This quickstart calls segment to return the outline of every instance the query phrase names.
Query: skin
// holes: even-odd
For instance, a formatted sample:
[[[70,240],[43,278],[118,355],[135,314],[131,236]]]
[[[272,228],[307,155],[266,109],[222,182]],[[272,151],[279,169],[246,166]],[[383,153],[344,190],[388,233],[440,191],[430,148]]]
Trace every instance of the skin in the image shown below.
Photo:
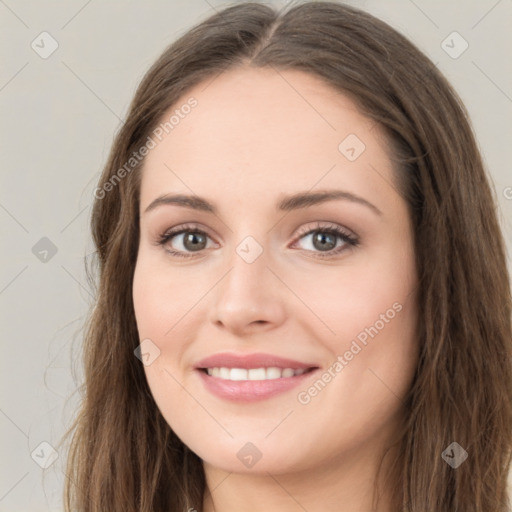
[[[403,417],[402,400],[410,387],[417,360],[417,274],[414,261],[413,233],[406,203],[397,192],[386,140],[377,124],[360,114],[352,101],[313,76],[302,72],[242,67],[222,73],[217,79],[190,89],[165,117],[193,96],[199,103],[146,157],[141,182],[140,244],[133,285],[133,298],[140,340],[149,338],[161,352],[145,370],[150,389],[163,416],[182,441],[203,460],[209,490],[204,499],[204,511],[372,511],[373,480],[384,449],[392,442]],[[304,385],[266,400],[250,403],[235,403],[216,397],[206,390],[193,365],[201,359],[219,352],[251,353],[262,352],[314,363],[326,372],[366,327],[373,326],[395,303],[402,308],[359,352],[306,405],[298,400],[298,393],[308,389],[320,376],[310,377]],[[341,189],[365,199],[381,212],[359,202],[339,199],[287,212],[279,211],[276,206],[289,193]],[[360,240],[354,247],[335,237],[336,247],[345,247],[339,254],[322,259],[322,246],[313,244],[312,235],[300,235],[319,226],[337,225]],[[161,234],[184,223],[193,223],[210,238],[198,253],[183,245],[184,235],[177,235],[164,246],[156,243]],[[170,204],[144,211],[158,196],[179,193],[204,197],[218,208],[217,214]],[[337,147],[350,134],[355,134],[367,147],[355,161],[349,161]],[[235,250],[248,235],[254,238],[264,251],[253,263],[247,263]],[[252,468],[245,467],[236,455],[248,441],[255,445],[263,456]],[[388,487],[379,483],[381,498],[378,511],[390,511]],[[192,255],[191,259],[172,256],[166,249],[178,250]]]

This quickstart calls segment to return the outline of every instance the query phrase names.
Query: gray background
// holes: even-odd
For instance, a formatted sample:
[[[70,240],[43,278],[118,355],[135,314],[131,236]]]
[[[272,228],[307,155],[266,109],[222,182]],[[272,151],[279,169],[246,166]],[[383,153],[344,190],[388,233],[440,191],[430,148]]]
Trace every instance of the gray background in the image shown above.
[[[1,153],[0,222],[3,246],[0,274],[0,297],[4,356],[0,361],[1,388],[0,407],[0,511],[62,511],[61,497],[65,454],[62,450],[57,461],[44,471],[39,464],[52,462],[50,445],[56,446],[77,405],[79,394],[74,393],[81,378],[78,357],[81,339],[81,326],[93,298],[84,273],[84,257],[93,250],[87,227],[95,184],[136,87],[148,67],[172,40],[228,2],[207,0],[151,1],[74,0],[60,1],[0,0],[1,67],[0,71]],[[480,0],[449,2],[439,0],[354,0],[347,2],[374,13],[410,38],[426,53],[454,85],[469,111],[479,143],[494,184],[509,255],[512,241],[512,193],[511,152],[512,98],[512,34],[509,28],[512,18],[512,0]],[[468,42],[469,48],[456,59],[447,54],[440,44],[455,30]],[[50,40],[38,36],[45,30],[59,43],[56,51],[45,59],[30,46],[34,40],[40,53],[50,49]],[[455,52],[461,49],[460,41],[447,39]]]

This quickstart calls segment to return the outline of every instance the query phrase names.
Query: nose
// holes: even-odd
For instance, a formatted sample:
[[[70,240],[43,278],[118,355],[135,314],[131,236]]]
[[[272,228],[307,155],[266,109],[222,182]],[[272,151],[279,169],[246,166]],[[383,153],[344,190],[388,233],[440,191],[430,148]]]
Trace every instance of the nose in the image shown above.
[[[255,261],[249,263],[236,253],[232,257],[229,271],[216,287],[216,292],[213,297],[214,303],[210,319],[217,327],[225,329],[239,336],[257,331],[262,331],[271,329],[282,324],[285,318],[284,296],[286,292],[274,274],[267,266],[267,259],[264,251]]]

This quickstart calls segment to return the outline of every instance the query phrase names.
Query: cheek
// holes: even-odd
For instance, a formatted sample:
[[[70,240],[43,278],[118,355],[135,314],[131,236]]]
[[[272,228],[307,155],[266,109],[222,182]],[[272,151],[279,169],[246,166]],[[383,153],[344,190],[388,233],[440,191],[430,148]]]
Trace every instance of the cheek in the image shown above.
[[[152,393],[159,406],[169,420],[176,404],[180,404],[181,410],[189,402],[182,386],[180,386],[185,368],[185,351],[197,338],[196,330],[198,326],[196,314],[198,298],[204,295],[207,283],[196,280],[194,285],[187,272],[171,271],[159,258],[149,257],[141,250],[134,273],[133,290],[134,311],[140,340],[150,340],[149,351],[157,354],[149,365],[144,367],[148,383]]]
[[[376,425],[389,419],[410,387],[417,361],[418,349],[417,336],[417,282],[412,248],[402,247],[400,253],[394,250],[397,245],[391,244],[378,253],[359,258],[355,264],[338,269],[328,268],[295,282],[295,289],[307,299],[307,305],[318,318],[307,315],[299,320],[305,330],[314,325],[314,335],[328,350],[331,355],[331,362],[327,362],[332,374],[324,376],[328,382],[324,391],[311,390],[311,395],[305,389],[304,401],[312,400],[308,409],[323,418],[323,411],[330,411],[334,423],[341,422],[349,410],[355,425]],[[338,406],[335,413],[332,408],[335,402]]]
[[[133,298],[135,314],[140,337],[155,337],[162,340],[166,340],[172,337],[172,333],[180,320],[192,310],[199,297],[205,293],[205,288],[208,284],[205,280],[193,279],[189,271],[171,270],[158,258],[145,257],[144,251],[141,251],[134,274],[133,291]]]
[[[298,442],[305,427],[312,438],[331,440],[330,450],[341,452],[348,447],[362,446],[382,436],[392,435],[402,415],[404,398],[411,386],[417,362],[418,346],[416,335],[416,306],[412,297],[389,304],[397,295],[393,294],[373,300],[371,304],[352,303],[352,314],[346,306],[347,315],[344,320],[340,318],[335,325],[336,335],[331,337],[323,336],[324,342],[332,354],[332,361],[319,377],[310,387],[299,390],[298,400],[300,404],[295,417],[298,422],[294,440]]]
[[[187,338],[194,335],[183,330],[188,322],[179,322],[186,312],[190,288],[182,286],[183,293],[177,293],[175,289],[180,289],[179,273],[174,273],[175,279],[171,279],[162,268],[155,264],[149,264],[140,254],[134,274],[133,291],[133,298],[136,321],[140,340],[150,340],[148,347],[153,356],[150,364],[145,364],[144,369],[149,388],[158,408],[169,425],[181,432],[185,429],[180,427],[182,422],[189,423],[197,411],[193,410],[193,404],[180,384],[182,379],[179,365],[187,345]],[[178,295],[177,301],[171,298]]]
[[[347,350],[352,339],[359,338],[363,342],[373,335],[394,332],[398,341],[402,337],[397,334],[403,329],[409,329],[410,322],[414,323],[416,281],[413,260],[409,253],[398,259],[390,250],[376,255],[363,256],[337,268],[330,266],[317,266],[314,271],[290,272],[284,277],[286,281],[304,305],[300,304],[291,297],[292,303],[296,303],[294,319],[302,323],[305,328],[314,329],[317,337],[321,337],[330,349],[337,352]],[[298,314],[301,309],[304,314]]]

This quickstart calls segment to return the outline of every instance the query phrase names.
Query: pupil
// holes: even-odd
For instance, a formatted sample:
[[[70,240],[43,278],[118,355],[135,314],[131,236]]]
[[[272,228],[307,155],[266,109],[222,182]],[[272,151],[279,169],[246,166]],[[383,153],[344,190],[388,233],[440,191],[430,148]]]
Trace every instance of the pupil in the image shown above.
[[[324,249],[329,250],[335,247],[336,243],[335,235],[317,232],[313,239],[313,245],[318,249]]]

